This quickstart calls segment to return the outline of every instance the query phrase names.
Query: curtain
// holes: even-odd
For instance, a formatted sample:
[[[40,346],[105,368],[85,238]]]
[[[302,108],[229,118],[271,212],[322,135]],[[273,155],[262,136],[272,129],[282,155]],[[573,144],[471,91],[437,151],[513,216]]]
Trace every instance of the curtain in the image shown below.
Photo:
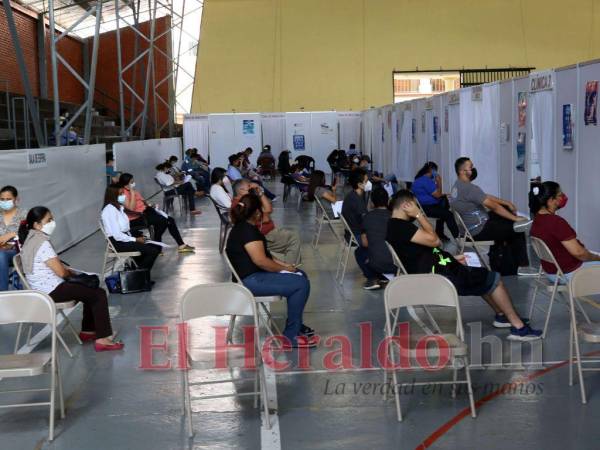
[[[398,149],[398,163],[396,175],[400,181],[412,181],[415,173],[413,165],[414,157],[414,147],[412,139],[412,128],[413,114],[411,110],[406,110],[402,113],[402,119]]]
[[[184,116],[183,129],[183,145],[184,149],[193,148],[197,148],[199,153],[206,159],[208,158],[209,150],[209,138],[208,115],[189,114]]]
[[[534,178],[540,176],[543,181],[547,180],[551,180],[555,179],[554,166],[554,111],[553,90],[546,90],[530,94],[529,101],[531,116],[530,164],[529,178]]]

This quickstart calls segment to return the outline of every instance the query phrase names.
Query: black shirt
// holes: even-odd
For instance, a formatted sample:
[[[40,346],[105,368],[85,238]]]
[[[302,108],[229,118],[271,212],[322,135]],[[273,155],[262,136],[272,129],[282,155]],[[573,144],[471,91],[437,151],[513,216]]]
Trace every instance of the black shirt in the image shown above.
[[[260,241],[263,243],[265,253],[270,259],[271,255],[267,249],[266,240],[263,234],[259,231],[257,227],[245,221],[233,226],[230,232],[226,249],[227,255],[237,273],[242,280],[251,274],[262,271],[251,259],[244,246],[249,242]]]
[[[411,222],[406,220],[395,218],[389,220],[387,231],[387,240],[393,247],[408,273],[426,273],[431,272],[433,261],[433,249],[429,247],[411,242],[411,240],[418,230],[417,226]]]
[[[347,194],[343,201],[342,210],[342,214],[347,223],[354,234],[357,235],[362,232],[362,225],[363,217],[367,212],[367,206],[364,194],[362,196],[356,193],[353,189],[349,194]]]
[[[386,245],[387,229],[391,214],[388,209],[377,208],[367,213],[363,219],[363,233],[367,235],[368,246],[369,264],[380,273],[395,273],[392,257]]]

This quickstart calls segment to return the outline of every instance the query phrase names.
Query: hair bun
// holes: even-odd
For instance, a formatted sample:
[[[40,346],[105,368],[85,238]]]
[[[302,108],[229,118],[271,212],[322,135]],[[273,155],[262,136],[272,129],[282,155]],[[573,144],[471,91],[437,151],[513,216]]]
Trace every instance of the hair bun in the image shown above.
[[[538,186],[534,186],[532,190],[533,194],[537,196],[540,192],[540,188]]]

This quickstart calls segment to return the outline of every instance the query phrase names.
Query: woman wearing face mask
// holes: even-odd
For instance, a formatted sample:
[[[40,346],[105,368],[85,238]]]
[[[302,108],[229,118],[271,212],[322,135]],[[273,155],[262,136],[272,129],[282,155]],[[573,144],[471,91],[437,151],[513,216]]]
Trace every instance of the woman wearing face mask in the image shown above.
[[[589,252],[578,239],[575,231],[564,218],[556,214],[558,210],[565,207],[568,200],[567,195],[562,192],[559,184],[552,181],[547,181],[533,188],[532,209],[535,214],[530,233],[545,242],[555,257],[558,264],[569,281],[574,272],[582,266],[595,265],[600,264],[600,255]],[[557,269],[552,264],[542,261],[542,267],[550,280],[555,283]]]
[[[130,232],[130,221],[124,210],[123,205],[127,198],[124,193],[124,189],[117,185],[110,185],[106,190],[104,203],[104,207],[101,214],[102,224],[107,235],[118,252],[132,252],[139,251],[141,255],[135,258],[136,263],[139,268],[151,269],[156,259],[161,251],[160,247],[155,245],[146,243],[144,237],[133,237]]]
[[[136,227],[153,226],[153,234],[152,239],[159,242],[162,242],[162,236],[167,229],[177,244],[179,253],[189,253],[194,252],[194,247],[185,244],[182,238],[175,221],[172,217],[161,214],[152,206],[145,201],[140,193],[135,188],[135,182],[132,174],[125,173],[120,176],[118,185],[123,189],[125,197],[125,202],[123,205],[130,222],[130,227]]]
[[[287,298],[287,316],[286,325],[283,333],[287,340],[283,345],[287,348],[294,347],[300,347],[307,348],[316,346],[314,331],[303,323],[302,315],[310,293],[310,283],[305,273],[296,269],[295,265],[285,263],[273,258],[267,248],[266,238],[257,227],[263,223],[260,197],[253,194],[245,194],[231,211],[233,225],[228,239],[226,249],[227,255],[243,284],[256,296],[269,296],[280,295]]]
[[[179,194],[184,196],[186,198],[191,215],[197,215],[201,214],[201,210],[196,210],[195,203],[195,197],[203,197],[203,192],[196,192],[192,184],[188,182],[176,181],[174,177],[169,174],[170,167],[170,163],[163,163],[156,166],[157,172],[155,176],[159,183],[167,189],[171,188]]]
[[[25,218],[26,212],[17,207],[18,193],[15,187],[11,186],[5,186],[0,191],[0,291],[4,291],[8,290],[9,274],[9,268],[12,263],[12,259],[17,252],[17,234],[20,224]]]
[[[411,188],[427,216],[438,219],[436,222],[436,234],[443,240],[449,240],[444,234],[444,225],[445,223],[455,239],[459,234],[458,228],[452,213],[449,208],[447,197],[442,191],[442,180],[438,172],[438,167],[436,163],[430,161],[423,166],[416,175]]]
[[[211,175],[211,179],[210,196],[217,204],[225,208],[231,208],[231,204],[232,198],[230,192],[232,192],[231,182],[227,176],[226,170],[218,166],[217,168],[213,169]]]
[[[49,240],[56,227],[56,223],[51,213],[46,207],[36,206],[29,211],[24,222],[19,229],[19,239],[23,244],[20,252],[25,275],[31,288],[46,293],[57,303],[76,300],[83,303],[83,316],[80,337],[82,341],[95,341],[95,348],[96,352],[105,351],[119,350],[125,347],[123,343],[113,339],[106,294],[104,290],[100,288],[95,289],[76,283],[68,282],[69,277],[75,275],[59,259]]]

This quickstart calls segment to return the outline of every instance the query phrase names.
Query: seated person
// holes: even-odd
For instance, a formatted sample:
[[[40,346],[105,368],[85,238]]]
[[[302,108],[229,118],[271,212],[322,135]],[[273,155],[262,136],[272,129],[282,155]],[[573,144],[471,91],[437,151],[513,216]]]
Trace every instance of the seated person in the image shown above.
[[[363,231],[363,219],[367,212],[367,203],[365,193],[372,191],[372,185],[368,178],[367,174],[362,168],[357,168],[350,173],[349,180],[352,190],[343,200],[342,215],[346,221],[359,245],[355,251],[355,259],[367,281],[364,285],[364,290],[372,290],[381,288],[378,274],[369,267],[368,262],[368,249],[362,245],[361,235]],[[345,230],[345,238],[347,242],[351,239]]]
[[[227,171],[227,175],[229,179],[233,182],[243,178],[242,174],[241,169],[243,162],[243,158],[241,153],[237,153],[229,156],[229,165]]]
[[[127,199],[123,189],[118,185],[110,185],[106,190],[104,202],[104,206],[101,213],[101,219],[104,230],[117,252],[133,252],[137,251],[142,254],[134,259],[139,268],[151,270],[155,262],[161,251],[161,247],[151,244],[146,243],[145,237],[135,237],[131,235],[129,218],[125,213],[123,205]]]
[[[310,293],[310,283],[305,273],[297,270],[295,265],[284,262],[272,257],[268,249],[265,237],[258,228],[263,224],[261,207],[262,201],[254,194],[247,194],[242,196],[232,209],[231,214],[233,225],[227,241],[226,251],[227,255],[243,284],[256,296],[269,296],[280,295],[287,298],[287,319],[283,334],[287,339],[283,347],[316,347],[316,342],[313,337],[314,331],[303,323],[303,312]],[[294,273],[281,273],[285,271]]]
[[[12,186],[5,186],[0,189],[0,291],[7,291],[9,286],[9,269],[12,264],[12,260],[18,251],[18,238],[17,234],[21,223],[26,218],[26,212],[18,207],[18,193],[16,188]]]
[[[434,162],[427,162],[419,171],[416,175],[411,187],[412,192],[414,193],[425,213],[429,217],[437,219],[436,224],[436,233],[443,240],[449,240],[444,234],[444,224],[446,224],[452,235],[455,238],[459,236],[458,228],[454,216],[450,210],[447,198],[442,192],[442,180],[438,172],[438,165]]]
[[[186,198],[190,214],[195,215],[201,214],[201,210],[196,210],[195,201],[195,197],[201,197],[203,193],[195,191],[194,187],[188,182],[177,181],[173,176],[168,173],[169,169],[170,169],[167,163],[156,165],[157,174],[156,172],[155,177],[158,181],[167,191],[171,189],[175,190],[179,194]]]
[[[291,170],[291,152],[288,150],[283,150],[280,154],[278,158],[278,166],[277,168],[281,175],[284,176],[290,174]]]
[[[529,266],[525,236],[522,232],[516,233],[513,228],[515,222],[528,220],[527,218],[516,215],[516,206],[510,202],[485,193],[481,188],[472,182],[477,176],[477,172],[471,160],[466,157],[461,157],[455,161],[455,170],[458,178],[452,189],[450,200],[450,206],[459,213],[465,224],[475,240],[485,241],[490,240],[500,244],[506,243],[510,248],[516,264],[520,267]]]
[[[106,173],[108,184],[114,183],[118,182],[118,177],[120,176],[120,172],[114,170],[114,157],[112,152],[108,152],[106,158]]]
[[[248,180],[244,179],[235,182],[233,185],[234,196],[231,207],[233,209],[242,197],[250,193],[257,195],[261,203],[262,223],[259,224],[259,231],[265,236],[269,252],[273,254],[276,258],[289,264],[297,264],[300,260],[300,238],[297,232],[283,228],[277,228],[271,218],[273,209],[270,201],[259,185]]]
[[[227,177],[225,169],[218,167],[212,170],[211,178],[210,197],[219,205],[227,209],[231,208],[232,197],[230,193],[231,183]]]
[[[359,153],[356,148],[356,145],[353,143],[351,143],[347,152],[346,153],[347,155],[351,157],[355,155],[358,155]]]
[[[112,339],[113,332],[109,315],[107,297],[105,291],[100,288],[94,289],[78,283],[69,282],[69,278],[75,274],[61,262],[50,241],[50,237],[57,226],[51,213],[46,207],[36,206],[29,211],[24,222],[19,229],[19,239],[22,243],[21,256],[24,274],[31,289],[46,293],[57,303],[76,300],[83,303],[83,314],[80,337],[82,341],[95,341],[95,348],[96,352],[105,351],[120,350],[124,347],[123,343]]]
[[[271,152],[271,145],[264,145],[262,151],[259,156],[257,160],[258,169],[261,175],[266,175],[271,177],[275,175],[275,159]]]
[[[324,207],[328,207],[331,211],[331,205],[337,201],[336,195],[337,185],[337,178],[334,178],[334,184],[330,187],[326,185],[325,173],[320,170],[316,170],[310,175],[309,184],[306,197],[308,201],[314,201],[315,197],[326,200],[326,201],[322,203]],[[334,216],[328,212],[331,219]]]
[[[296,163],[301,169],[304,175],[308,177],[312,171],[313,171],[315,166],[315,159],[307,155],[303,155],[301,154],[295,159]]]
[[[379,282],[384,284],[387,280],[383,274],[396,274],[397,270],[395,266],[390,252],[386,244],[387,231],[388,223],[391,217],[391,213],[389,209],[389,196],[386,190],[381,187],[377,187],[372,191],[371,199],[374,209],[368,212],[363,218],[363,229],[361,235],[361,245],[368,250],[368,258],[367,263],[370,268],[378,274]]]
[[[307,192],[310,179],[307,177],[303,171],[303,169],[300,165],[296,164],[291,167],[291,175],[293,179],[296,183],[301,193]]]
[[[398,182],[396,176],[393,174],[389,174],[384,177],[381,173],[369,170],[369,165],[372,163],[368,155],[361,155],[356,164],[361,168],[366,171],[369,176],[369,178],[374,185],[390,186],[392,193],[396,192],[398,188]],[[354,156],[353,162],[356,160],[357,156]]]
[[[157,206],[152,206],[145,201],[139,191],[135,189],[135,182],[132,174],[125,173],[120,176],[118,185],[123,189],[126,199],[123,205],[126,213],[130,221],[130,227],[138,227],[153,226],[153,234],[152,239],[159,242],[162,242],[162,236],[167,229],[177,244],[179,253],[189,253],[194,252],[194,247],[185,244],[181,236],[175,221],[172,217],[168,216],[164,213],[157,212]]]
[[[577,238],[577,233],[565,219],[556,214],[558,210],[566,206],[568,198],[562,191],[558,183],[547,180],[533,190],[533,197],[532,208],[535,215],[530,232],[531,236],[537,237],[546,243],[567,279],[559,281],[565,283],[570,280],[574,272],[581,267],[600,264],[600,255],[590,252]],[[541,260],[542,267],[550,281],[555,283],[557,270],[553,264]]]
[[[210,178],[208,165],[206,165],[199,160],[199,155],[195,153],[191,153],[190,156],[185,159],[181,169],[183,173],[191,175],[196,183],[197,187],[206,192],[210,189]]]
[[[392,246],[409,274],[424,273],[435,273],[450,279],[460,296],[482,296],[496,314],[492,325],[497,328],[510,328],[508,339],[522,341],[540,339],[542,332],[530,328],[526,320],[519,317],[515,311],[509,295],[500,278],[500,274],[480,267],[467,267],[464,255],[454,257],[440,248],[441,242],[427,218],[417,206],[414,194],[407,190],[400,190],[393,198],[392,203],[393,209],[387,232],[387,240]],[[416,218],[420,227],[413,223]]]
[[[182,171],[178,166],[178,157],[174,155],[173,155],[166,161],[165,162],[169,164],[170,164],[170,169],[168,173],[173,176],[176,177],[183,177]]]

